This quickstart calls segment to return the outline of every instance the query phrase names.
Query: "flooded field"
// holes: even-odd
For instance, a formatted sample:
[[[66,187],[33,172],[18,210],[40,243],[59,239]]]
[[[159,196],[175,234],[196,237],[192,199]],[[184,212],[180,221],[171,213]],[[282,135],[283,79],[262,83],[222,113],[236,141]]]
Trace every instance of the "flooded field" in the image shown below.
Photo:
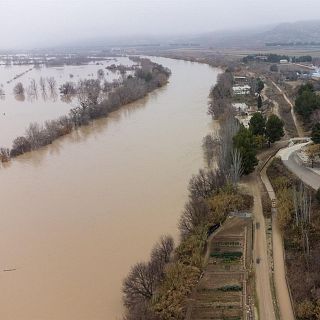
[[[123,57],[118,58],[93,62],[87,65],[52,67],[35,67],[32,65],[19,66],[15,65],[10,66],[0,65],[0,87],[5,95],[0,96],[0,126],[1,130],[0,141],[0,147],[11,147],[13,139],[20,135],[23,135],[28,125],[32,122],[37,122],[42,123],[47,120],[55,119],[68,113],[71,108],[77,106],[77,98],[67,101],[60,96],[59,87],[67,81],[76,83],[80,80],[87,79],[97,79],[99,69],[104,70],[104,76],[101,80],[101,84],[105,80],[110,82],[121,78],[121,74],[117,71],[113,72],[104,68],[113,64],[119,65],[120,64],[130,66],[134,64],[129,58]],[[13,89],[18,82],[22,83],[26,94],[17,96],[13,93]],[[54,91],[50,91],[47,80],[53,77],[57,83]],[[37,87],[37,94],[28,94],[33,78]],[[40,84],[41,77],[46,81],[46,89],[43,93]]]
[[[215,83],[219,71],[203,64],[160,58],[151,59],[173,70],[170,83],[142,100],[122,108],[111,115],[58,140],[51,145],[38,151],[23,155],[0,170],[1,213],[0,218],[0,320],[109,320],[120,319],[123,311],[121,296],[122,281],[134,263],[147,259],[153,245],[161,235],[170,233],[177,238],[177,223],[187,197],[188,179],[204,165],[201,145],[202,139],[212,128],[212,122],[207,113],[207,97],[211,86]],[[39,121],[63,114],[70,106],[61,102],[20,102],[7,95],[5,100],[0,102],[1,113],[5,112],[7,116],[1,118],[0,124],[5,137],[1,136],[1,143],[9,142],[13,136],[23,132],[26,125],[31,121]],[[92,66],[92,70],[79,68],[53,71],[57,79],[65,80],[71,72],[79,77],[94,73],[99,66]],[[41,71],[33,70],[26,77],[35,77]],[[4,91],[11,92],[9,85]],[[14,128],[9,123],[8,116]]]

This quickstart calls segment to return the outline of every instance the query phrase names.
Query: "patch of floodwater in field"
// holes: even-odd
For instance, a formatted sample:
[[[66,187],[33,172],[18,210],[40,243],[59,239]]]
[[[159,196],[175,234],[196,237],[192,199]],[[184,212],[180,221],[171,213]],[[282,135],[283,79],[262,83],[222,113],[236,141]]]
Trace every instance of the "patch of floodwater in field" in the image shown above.
[[[20,66],[14,65],[10,66],[0,65],[0,87],[6,95],[0,97],[0,126],[1,130],[0,141],[0,147],[11,147],[13,139],[20,135],[23,135],[28,125],[32,122],[37,122],[42,124],[47,120],[51,120],[67,114],[77,103],[76,99],[70,102],[66,101],[60,97],[58,88],[67,81],[77,82],[84,79],[97,79],[98,76],[97,71],[101,68],[105,73],[101,83],[105,80],[112,81],[121,77],[120,72],[113,72],[104,68],[113,64],[123,64],[129,66],[135,64],[126,57],[119,57],[115,60],[104,60],[84,65],[75,66],[69,65],[58,67],[44,67],[37,68],[32,65]],[[41,91],[40,84],[40,77],[46,79],[52,77],[57,81],[55,95],[51,93],[47,85],[45,96]],[[13,88],[19,81],[23,84],[25,91],[24,97],[16,97],[13,93]],[[33,78],[37,85],[37,97],[27,95],[28,88]],[[21,76],[14,79],[17,75]]]

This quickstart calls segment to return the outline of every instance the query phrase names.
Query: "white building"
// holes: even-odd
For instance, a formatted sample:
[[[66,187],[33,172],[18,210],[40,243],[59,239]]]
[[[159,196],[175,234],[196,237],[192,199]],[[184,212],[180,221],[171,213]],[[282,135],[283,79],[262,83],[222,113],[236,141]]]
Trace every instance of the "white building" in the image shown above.
[[[250,94],[250,89],[252,88],[248,85],[244,85],[242,86],[233,86],[233,93],[236,95],[245,95]]]
[[[280,59],[280,64],[288,64],[288,60],[286,59],[282,59],[281,61]]]

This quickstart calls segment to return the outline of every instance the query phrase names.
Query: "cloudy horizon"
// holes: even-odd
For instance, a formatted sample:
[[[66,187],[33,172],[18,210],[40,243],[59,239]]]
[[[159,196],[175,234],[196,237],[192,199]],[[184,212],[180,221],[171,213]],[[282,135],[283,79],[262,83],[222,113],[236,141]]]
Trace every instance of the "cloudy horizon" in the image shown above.
[[[106,39],[129,36],[146,35],[150,36],[198,34],[223,30],[230,30],[277,24],[277,23],[319,19],[317,13],[320,9],[320,3],[315,0],[306,0],[293,6],[292,1],[286,0],[278,1],[270,0],[268,4],[262,4],[252,0],[241,0],[236,2],[232,0],[217,1],[213,0],[107,0],[28,0],[0,0],[0,30],[1,40],[0,49],[11,49],[43,47],[65,45],[92,39]]]

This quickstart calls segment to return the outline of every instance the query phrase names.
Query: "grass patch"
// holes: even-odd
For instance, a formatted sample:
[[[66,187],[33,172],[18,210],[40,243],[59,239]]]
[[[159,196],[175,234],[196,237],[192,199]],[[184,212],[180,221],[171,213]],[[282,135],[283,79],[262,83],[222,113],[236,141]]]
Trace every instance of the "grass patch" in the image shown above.
[[[225,292],[231,292],[229,291],[237,292],[242,291],[242,286],[236,285],[229,285],[222,287],[217,289],[217,290]]]

